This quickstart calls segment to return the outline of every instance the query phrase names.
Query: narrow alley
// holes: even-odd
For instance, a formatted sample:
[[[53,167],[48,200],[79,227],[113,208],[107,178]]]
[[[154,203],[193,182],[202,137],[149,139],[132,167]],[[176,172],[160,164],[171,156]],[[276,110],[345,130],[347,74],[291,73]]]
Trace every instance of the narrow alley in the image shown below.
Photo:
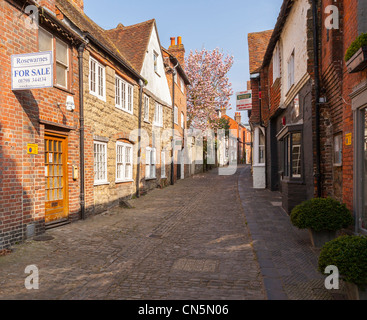
[[[161,190],[157,189],[145,196],[130,201],[131,208],[117,208],[93,218],[48,231],[46,235],[53,240],[45,241],[30,241],[16,246],[13,253],[0,259],[0,299],[22,299],[73,300],[77,299],[178,300],[254,300],[277,299],[335,299],[323,286],[323,276],[316,271],[316,254],[312,251],[306,234],[293,229],[286,214],[277,204],[276,194],[266,191],[256,191],[250,187],[250,166],[242,166],[234,176],[219,176],[217,170],[198,175]],[[24,285],[26,276],[25,268],[30,265],[36,265],[39,271],[39,290],[27,290]]]

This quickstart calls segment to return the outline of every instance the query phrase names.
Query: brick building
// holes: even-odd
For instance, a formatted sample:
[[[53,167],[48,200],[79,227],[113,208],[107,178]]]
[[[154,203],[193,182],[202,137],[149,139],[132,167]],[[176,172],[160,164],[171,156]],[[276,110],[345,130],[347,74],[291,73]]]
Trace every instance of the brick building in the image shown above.
[[[0,46],[1,70],[3,84],[0,90],[1,113],[0,118],[0,244],[0,250],[13,244],[43,233],[46,229],[74,221],[106,210],[127,198],[170,183],[171,172],[170,161],[173,117],[172,98],[166,75],[166,67],[155,20],[147,21],[133,26],[125,27],[121,24],[114,30],[104,30],[84,14],[83,0],[53,0],[43,1],[1,0],[0,22],[1,38]],[[53,56],[53,86],[49,88],[26,90],[11,90],[11,55],[39,53]],[[186,120],[186,89],[177,95],[183,115],[181,119]],[[34,27],[28,13],[35,11],[39,14],[40,22],[39,29]],[[178,50],[178,59],[169,51],[169,64],[184,58]],[[187,85],[182,62],[178,69],[180,77]],[[181,130],[186,126],[184,121]]]
[[[145,85],[142,89],[142,96],[143,98],[141,120],[140,124],[143,131],[141,142],[141,156],[139,182],[139,190],[145,192],[158,186],[162,187],[170,184],[170,160],[173,113],[172,108],[172,99],[168,82],[165,73],[164,57],[157,29],[156,21],[154,19],[129,26],[124,26],[120,24],[114,29],[109,30],[105,32],[106,36],[110,37],[118,49],[141,75],[146,80]]]
[[[273,29],[268,31],[258,32],[248,34],[249,61],[250,67],[250,85],[252,92],[252,110],[249,112],[250,124],[252,131],[252,139],[253,143],[252,148],[252,162],[253,180],[254,188],[266,188],[265,155],[265,129],[263,125],[262,118],[261,94],[260,77],[261,68],[265,52],[267,48],[270,39],[273,33]]]
[[[100,27],[84,14],[83,5],[77,5],[66,0],[57,0],[58,18],[74,27],[76,32],[84,34],[89,43],[83,53],[84,128],[85,132],[84,154],[85,164],[85,205],[87,214],[96,214],[104,211],[136,193],[137,187],[135,182],[137,177],[137,156],[134,150],[137,144],[135,140],[131,137],[131,133],[138,128],[139,119],[140,87],[139,83],[143,83],[144,79],[132,66]]]
[[[80,180],[77,174],[80,164],[80,157],[79,58],[78,50],[85,41],[66,24],[56,18],[57,11],[54,0],[42,1],[9,1],[1,0],[0,5],[0,29],[1,35],[0,52],[2,83],[0,90],[0,168],[0,249],[40,234],[56,220],[69,219],[78,219],[80,215]],[[11,55],[43,52],[53,52],[53,84],[52,88],[12,91],[11,82]],[[30,4],[39,15],[39,29],[35,19],[31,25],[29,16],[25,12]],[[67,101],[74,102],[71,108],[67,107]]]
[[[162,48],[166,69],[166,75],[172,98],[174,95],[174,105],[173,122],[172,127],[175,131],[175,140],[178,140],[175,144],[176,150],[175,150],[173,166],[173,181],[175,182],[179,179],[183,179],[191,175],[191,165],[190,165],[184,161],[184,133],[187,128],[187,101],[186,97],[187,91],[187,87],[190,83],[190,82],[185,72],[185,51],[181,37],[177,37],[177,45],[176,40],[173,36],[171,39],[171,43],[168,49]]]
[[[367,70],[361,69],[352,70],[348,63],[344,58],[347,51],[352,42],[362,33],[367,33],[367,19],[366,15],[367,5],[366,1],[352,0],[343,0],[335,1],[323,0],[320,17],[320,25],[333,14],[338,14],[339,20],[333,22],[333,28],[322,28],[320,34],[321,70],[321,79],[322,95],[327,103],[321,105],[322,166],[321,167],[323,196],[331,196],[345,203],[354,212],[355,220],[355,232],[366,234],[367,230],[366,187],[367,176],[366,171],[366,140]],[[331,11],[326,9],[330,5],[334,6]],[[338,26],[334,23],[338,21]]]

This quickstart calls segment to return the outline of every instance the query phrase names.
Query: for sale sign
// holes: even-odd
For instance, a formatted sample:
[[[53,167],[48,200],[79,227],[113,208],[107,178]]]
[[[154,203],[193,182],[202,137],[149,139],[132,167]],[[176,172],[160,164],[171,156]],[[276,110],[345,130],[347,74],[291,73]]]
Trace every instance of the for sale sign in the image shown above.
[[[27,54],[13,55],[11,57],[12,74],[11,79],[12,90],[28,90],[33,89],[48,88],[53,87],[53,56],[51,51],[46,51],[48,52],[43,52]]]
[[[236,95],[237,99],[236,100],[237,111],[241,111],[252,110],[252,92],[251,90],[247,90],[249,91],[239,92]]]

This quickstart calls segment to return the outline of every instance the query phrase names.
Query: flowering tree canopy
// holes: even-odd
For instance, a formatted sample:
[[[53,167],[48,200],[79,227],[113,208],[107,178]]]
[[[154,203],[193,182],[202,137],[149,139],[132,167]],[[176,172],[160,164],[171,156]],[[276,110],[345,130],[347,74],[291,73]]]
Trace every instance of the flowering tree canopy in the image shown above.
[[[188,127],[204,130],[217,128],[219,122],[218,111],[224,109],[230,108],[230,98],[233,93],[227,74],[233,65],[233,56],[225,56],[218,48],[211,51],[204,49],[200,51],[195,50],[195,52],[191,51],[186,60],[186,66],[185,70],[189,79],[192,84],[188,87],[187,96],[187,105]]]

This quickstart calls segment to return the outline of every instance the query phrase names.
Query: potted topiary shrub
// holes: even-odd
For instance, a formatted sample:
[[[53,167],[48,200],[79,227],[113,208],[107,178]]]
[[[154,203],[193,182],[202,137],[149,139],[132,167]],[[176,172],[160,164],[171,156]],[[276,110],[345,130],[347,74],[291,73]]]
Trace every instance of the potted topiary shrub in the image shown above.
[[[367,67],[367,33],[362,33],[356,40],[352,42],[346,53],[345,58],[346,63],[347,67],[349,73],[353,73],[361,71]]]
[[[328,266],[336,266],[339,271],[340,278],[345,282],[348,296],[352,300],[367,300],[367,237],[363,236],[342,236],[325,244],[322,249],[319,258],[319,271],[323,273]]]
[[[345,204],[342,204],[338,201],[331,198],[315,198],[304,202],[294,208],[291,213],[291,220],[292,224],[300,229],[309,229],[312,245],[317,248],[321,247],[327,242],[335,238],[337,231],[348,227],[353,224],[353,218],[350,211],[347,208]]]

